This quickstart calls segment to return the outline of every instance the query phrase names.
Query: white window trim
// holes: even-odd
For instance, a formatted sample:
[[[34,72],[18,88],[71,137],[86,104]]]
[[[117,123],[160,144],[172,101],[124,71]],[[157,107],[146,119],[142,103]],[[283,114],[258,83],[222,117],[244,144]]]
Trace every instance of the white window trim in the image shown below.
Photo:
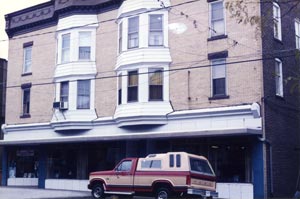
[[[281,41],[282,39],[282,34],[281,19],[281,9],[278,3],[274,2],[273,2],[273,24],[274,38],[275,38]],[[275,36],[275,24],[274,26],[275,21],[274,23],[275,19],[276,21],[278,20],[278,37]],[[274,13],[275,13],[274,10],[277,8],[278,9],[279,19],[277,19],[275,18]]]
[[[209,3],[209,37],[211,38],[220,36],[225,35],[227,35],[226,22],[226,14],[225,10],[226,10],[224,5],[224,1],[222,0],[217,0],[219,1],[214,1]],[[224,27],[224,34],[217,35],[213,36],[212,33],[213,30],[211,29],[212,25],[211,19],[212,17],[212,7],[211,5],[219,2],[223,2],[223,11]]]
[[[32,72],[32,45],[28,46],[23,48],[23,69],[22,73],[25,74],[27,74]],[[28,71],[25,71],[26,67],[26,53],[29,48],[31,50],[31,54],[30,61],[31,62],[29,67]]]
[[[295,19],[295,38],[296,48],[299,49],[300,49],[300,20],[299,19]],[[296,30],[296,29],[298,29],[298,35]],[[297,43],[297,39],[298,37],[298,41]]]
[[[227,61],[226,63],[227,59],[225,58],[220,58],[216,59],[212,59],[210,60],[211,70],[210,69],[211,75],[211,90],[210,88],[211,95],[209,95],[213,98],[218,96],[214,96],[213,91],[213,66],[212,62],[215,61],[224,60],[225,68],[225,92],[224,96],[228,96],[228,85],[227,70]]]
[[[282,61],[280,59],[276,58],[275,57],[275,62],[276,62],[279,63],[279,72],[280,76],[279,81],[279,87],[278,89],[277,86],[277,78],[276,67],[276,63],[275,64],[275,87],[276,95],[282,97],[283,97],[284,93],[283,92],[283,76],[282,65]],[[279,89],[279,92],[278,90]]]

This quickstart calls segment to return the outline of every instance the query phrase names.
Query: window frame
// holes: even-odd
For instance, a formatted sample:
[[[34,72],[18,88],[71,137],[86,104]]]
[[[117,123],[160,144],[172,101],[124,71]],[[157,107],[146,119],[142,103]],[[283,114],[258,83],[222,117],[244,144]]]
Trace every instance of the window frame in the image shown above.
[[[69,63],[71,60],[71,34],[70,32],[68,33],[62,34],[61,37],[61,47],[60,52],[61,54],[60,61],[63,65],[65,63]],[[69,44],[68,46],[64,48],[63,45],[64,47],[63,43],[64,45],[64,36],[68,36],[69,40]],[[65,52],[69,53],[67,55],[67,59],[63,59],[65,58],[64,53]]]
[[[81,61],[91,60],[92,46],[92,32],[90,31],[78,31],[78,60]],[[87,32],[89,35],[89,45],[85,46],[81,46],[81,37],[82,34],[86,34]],[[81,55],[80,50],[81,47],[84,48],[89,48],[89,54],[88,58],[81,58],[80,55]]]
[[[90,79],[86,79],[84,80],[78,80],[77,83],[77,99],[76,108],[82,110],[86,109],[90,109],[91,107],[91,81]],[[89,92],[88,95],[82,94],[80,94],[79,90],[79,86],[80,82],[89,82],[88,85],[90,87],[86,87],[89,88]],[[88,107],[83,107],[83,106],[79,104],[79,98],[82,97],[86,97],[88,96],[89,101],[88,103]]]
[[[275,68],[274,72],[275,80],[275,90],[276,96],[282,97],[284,96],[283,87],[283,75],[282,66],[282,62],[279,58],[275,58]]]
[[[140,40],[139,35],[139,16],[133,16],[135,17],[128,18],[128,27],[127,42],[127,49],[130,49],[139,48],[139,41],[140,43],[139,38]],[[135,19],[135,18],[137,19],[136,30],[138,31],[134,31],[130,32],[130,26],[131,20]],[[135,35],[133,34],[137,34],[137,44],[133,46],[130,46],[131,41],[130,36],[131,35]]]
[[[69,102],[69,87],[70,89],[69,81],[63,81],[65,82],[61,82],[60,85],[60,102]],[[67,90],[66,94],[63,93],[63,84],[66,84],[67,86],[66,90]],[[66,98],[68,100],[62,100]]]
[[[149,24],[148,31],[149,29],[148,36],[148,46],[164,46],[164,14],[149,14],[148,17]],[[151,29],[151,17],[155,17],[156,16],[160,16],[161,18],[161,29]],[[151,38],[151,33],[154,33],[152,32],[159,33],[160,33],[162,38],[161,43],[162,44],[151,44],[151,43],[150,40],[151,42],[150,36]]]
[[[25,87],[23,88],[22,89],[22,116],[30,116],[30,101],[31,91],[31,87]],[[25,99],[25,92],[27,93],[28,91],[28,102],[27,99],[25,103],[25,101],[26,97]],[[25,106],[24,106],[26,104],[27,109],[26,110],[28,111],[25,111]]]
[[[273,2],[273,24],[274,38],[279,40],[282,41],[282,35],[281,18],[281,9],[278,3],[277,2]],[[277,33],[276,28],[278,31],[278,35],[275,33]],[[279,15],[277,16],[276,17],[276,13]],[[278,12],[276,12],[274,11],[277,10]]]
[[[223,36],[227,35],[226,34],[226,19],[224,6],[224,2],[223,0],[219,0],[217,1],[209,2],[209,32],[210,38],[218,37]],[[214,4],[218,4],[216,3],[222,3],[222,15],[223,15],[222,19],[213,20],[212,17],[213,17],[212,10]],[[219,21],[223,20],[221,21],[223,21],[223,32],[218,34],[213,28],[213,26],[214,22]]]
[[[139,89],[138,91],[139,87],[139,75],[138,70],[132,70],[134,71],[129,71],[128,74],[127,89],[127,102],[131,103],[132,102],[138,102],[139,100]],[[136,86],[136,99],[134,99],[130,100],[129,97],[130,93],[129,90],[133,88],[135,88]],[[137,77],[137,84],[135,85],[130,85],[130,78],[131,74],[134,75],[138,76]],[[134,73],[136,74],[133,74]]]
[[[211,94],[212,98],[222,97],[226,97],[228,95],[227,86],[227,73],[226,58],[215,58],[217,59],[212,59],[210,60],[211,68]],[[224,92],[223,94],[215,94],[214,87],[215,87],[214,84],[214,79],[222,79],[220,78],[214,78],[213,74],[214,74],[213,70],[215,69],[213,68],[221,65],[224,65],[225,69],[224,74],[225,74],[223,78],[225,79],[224,82],[225,85]],[[224,62],[222,64],[218,63],[217,64],[213,64],[213,62],[219,62],[222,61]]]
[[[30,74],[32,71],[32,51],[33,43],[29,43],[31,44],[24,44],[23,47],[23,69],[22,74]],[[27,59],[28,53],[30,54],[29,59]]]
[[[300,21],[299,19],[295,19],[295,35],[296,49],[300,49]]]
[[[163,73],[164,69],[162,68],[149,68],[148,73],[148,83],[149,81],[148,90],[149,90],[148,95],[148,100],[151,101],[163,101],[164,99],[164,71]],[[161,97],[160,99],[156,98],[158,99],[151,98],[151,85],[152,87],[154,86],[158,86],[156,87],[160,86],[161,88]],[[157,71],[161,71],[159,72],[161,75],[161,80],[161,84],[150,84],[152,83],[151,80],[151,75],[154,75]]]

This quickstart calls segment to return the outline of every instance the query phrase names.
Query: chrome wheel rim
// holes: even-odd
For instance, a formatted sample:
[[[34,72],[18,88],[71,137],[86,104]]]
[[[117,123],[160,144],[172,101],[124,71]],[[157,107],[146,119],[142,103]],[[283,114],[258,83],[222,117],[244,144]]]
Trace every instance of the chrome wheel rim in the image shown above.
[[[94,197],[96,198],[100,198],[102,195],[102,188],[100,187],[96,187],[94,191]]]
[[[158,194],[158,199],[167,199],[168,197],[168,193],[165,191],[160,191]]]

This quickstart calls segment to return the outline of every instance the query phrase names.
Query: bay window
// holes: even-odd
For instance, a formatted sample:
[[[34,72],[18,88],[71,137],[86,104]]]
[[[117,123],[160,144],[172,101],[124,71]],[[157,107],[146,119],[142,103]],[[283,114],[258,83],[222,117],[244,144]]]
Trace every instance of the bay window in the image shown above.
[[[122,75],[119,75],[118,78],[118,104],[122,104]]]
[[[163,100],[163,70],[161,69],[153,69],[149,70],[149,100]]]
[[[123,27],[123,23],[121,22],[119,26],[119,40],[118,38],[119,46],[119,53],[123,52],[122,51],[122,37]]]
[[[91,84],[90,80],[79,80],[77,83],[77,109],[89,109],[90,107],[90,94],[91,88],[90,90]]]
[[[60,93],[60,102],[68,102],[69,90],[69,82],[61,82]]]
[[[131,71],[129,72],[128,73],[128,96],[127,98],[128,102],[134,102],[138,101],[138,85],[139,81],[138,80],[139,76],[138,75],[138,71]]]
[[[70,35],[69,33],[67,34],[62,35],[62,41],[61,56],[61,61],[62,63],[66,63],[70,61]]]
[[[79,60],[90,60],[91,56],[91,32],[83,31],[85,32],[79,32]]]
[[[157,15],[149,15],[150,20],[149,21],[149,46],[162,46],[163,44],[163,15],[159,14],[160,15],[156,14]]]
[[[139,17],[137,16],[128,19],[128,49],[133,48],[135,48],[139,47]]]

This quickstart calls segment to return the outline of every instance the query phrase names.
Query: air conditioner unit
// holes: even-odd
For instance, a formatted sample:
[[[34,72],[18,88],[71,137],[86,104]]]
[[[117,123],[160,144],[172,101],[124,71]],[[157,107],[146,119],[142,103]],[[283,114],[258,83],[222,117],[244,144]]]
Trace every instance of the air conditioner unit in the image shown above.
[[[62,110],[67,110],[68,108],[68,102],[60,102],[60,105],[59,109]]]
[[[55,102],[54,101],[53,106],[54,109],[67,110],[68,108],[68,102]]]

